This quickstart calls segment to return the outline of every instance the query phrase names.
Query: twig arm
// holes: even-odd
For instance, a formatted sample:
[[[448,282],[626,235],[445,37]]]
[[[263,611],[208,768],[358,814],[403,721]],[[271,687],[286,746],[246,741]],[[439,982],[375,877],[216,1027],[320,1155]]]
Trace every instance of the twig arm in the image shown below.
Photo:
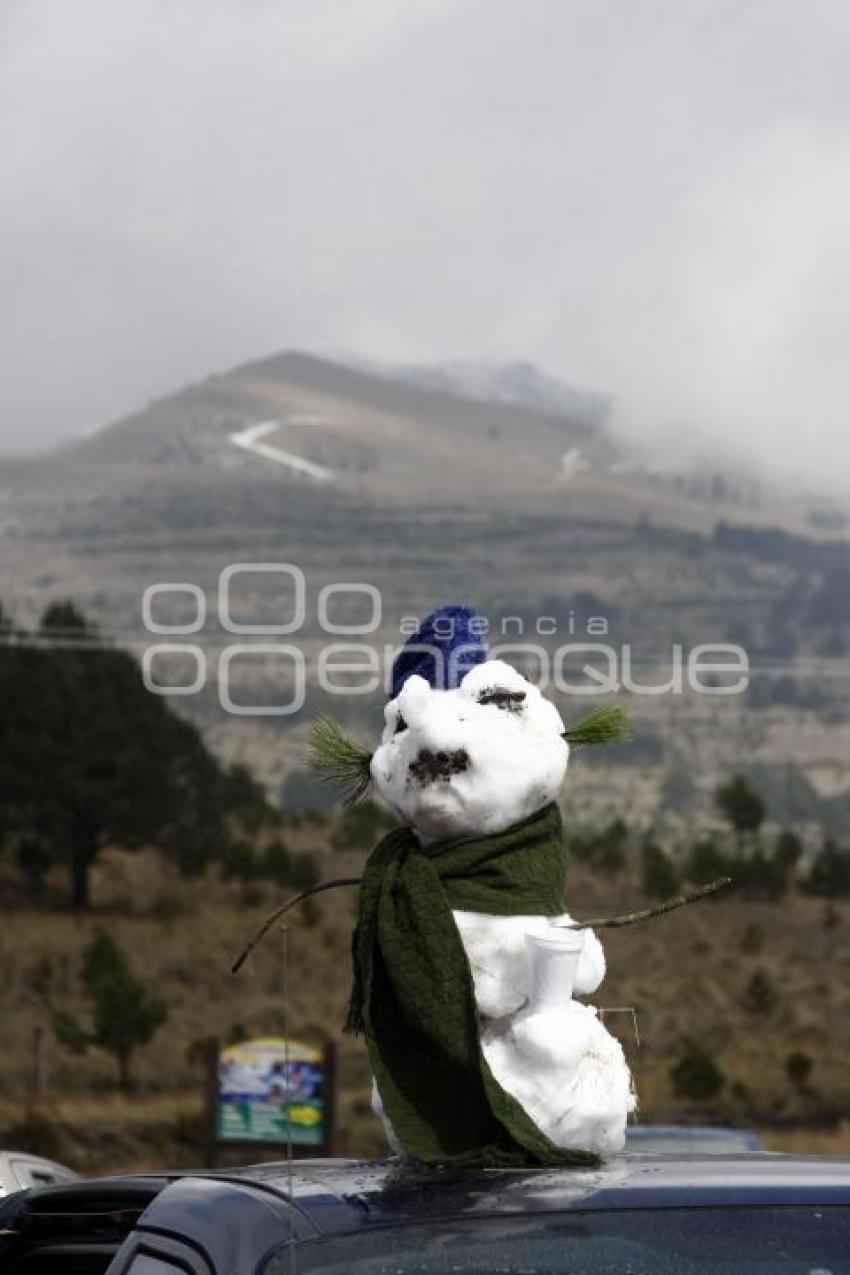
[[[237,974],[247,958],[279,918],[296,905],[311,896],[333,888],[344,886],[356,886],[360,884],[360,877],[333,879],[302,892],[288,900],[265,920],[257,930],[231,966],[231,974]]]
[[[730,877],[721,877],[694,890],[683,894],[650,908],[613,917],[594,918],[584,921],[576,921],[558,928],[583,929],[581,928],[618,928],[660,916],[678,908],[700,900],[714,894],[727,887],[733,882]]]

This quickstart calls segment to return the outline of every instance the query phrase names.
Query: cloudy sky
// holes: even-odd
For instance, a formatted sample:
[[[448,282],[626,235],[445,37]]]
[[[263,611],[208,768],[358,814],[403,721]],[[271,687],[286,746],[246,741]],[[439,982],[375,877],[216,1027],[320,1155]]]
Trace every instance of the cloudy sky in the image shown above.
[[[850,7],[845,0],[120,0],[2,0],[0,27],[0,450],[33,451],[105,422],[185,382],[288,345],[403,360],[530,358],[556,374],[612,393],[622,429],[698,439],[795,472],[838,481],[850,464],[850,78]]]

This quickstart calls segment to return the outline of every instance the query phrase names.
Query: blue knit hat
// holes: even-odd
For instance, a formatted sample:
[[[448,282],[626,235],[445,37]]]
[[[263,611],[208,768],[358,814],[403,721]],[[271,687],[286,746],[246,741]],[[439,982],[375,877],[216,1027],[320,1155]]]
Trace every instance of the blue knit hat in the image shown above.
[[[471,669],[487,659],[487,647],[480,631],[482,619],[472,608],[457,604],[448,604],[438,608],[423,619],[416,632],[410,636],[393,663],[391,699],[396,697],[409,677],[415,674],[425,678],[434,689],[455,689]]]

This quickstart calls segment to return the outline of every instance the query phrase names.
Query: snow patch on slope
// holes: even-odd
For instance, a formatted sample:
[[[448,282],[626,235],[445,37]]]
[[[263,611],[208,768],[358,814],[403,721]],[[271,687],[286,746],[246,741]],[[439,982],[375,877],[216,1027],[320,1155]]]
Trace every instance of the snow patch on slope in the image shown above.
[[[269,420],[230,434],[229,439],[231,443],[258,456],[286,466],[298,473],[317,481],[331,481],[336,477],[332,470],[263,441],[270,434],[279,428],[279,421]]]

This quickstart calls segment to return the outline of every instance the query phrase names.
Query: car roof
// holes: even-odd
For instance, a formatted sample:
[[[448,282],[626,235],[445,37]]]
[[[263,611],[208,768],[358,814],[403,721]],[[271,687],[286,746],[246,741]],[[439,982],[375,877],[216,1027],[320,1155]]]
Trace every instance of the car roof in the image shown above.
[[[707,1148],[714,1144],[731,1152],[738,1151],[761,1150],[762,1144],[757,1134],[750,1130],[728,1126],[682,1125],[632,1125],[626,1131],[626,1146],[644,1145],[648,1149],[655,1143],[671,1144],[671,1149],[687,1150],[689,1146],[695,1149]]]
[[[638,1208],[644,1209],[806,1204],[850,1206],[850,1159],[773,1155],[618,1155],[596,1169],[495,1170],[455,1172],[409,1167],[400,1161],[316,1160],[257,1164],[208,1176],[225,1177],[282,1195],[322,1234],[358,1231],[377,1225],[400,1225],[451,1217]]]
[[[627,1137],[684,1135],[685,1136],[697,1136],[701,1138],[725,1138],[731,1135],[748,1137],[755,1136],[752,1131],[733,1126],[676,1124],[637,1124],[628,1126],[626,1133]]]
[[[749,1206],[850,1207],[850,1160],[820,1157],[757,1155],[650,1155],[641,1153],[616,1157],[595,1169],[447,1171],[414,1167],[399,1160],[323,1160],[264,1163],[233,1169],[147,1174],[93,1180],[23,1191],[0,1203],[0,1228],[6,1236],[37,1235],[45,1242],[90,1231],[116,1245],[131,1231],[174,1234],[207,1247],[215,1239],[225,1252],[243,1226],[250,1228],[254,1243],[271,1249],[291,1236],[301,1240],[376,1232],[381,1229],[514,1216],[542,1218],[555,1214],[625,1210],[701,1209]]]

